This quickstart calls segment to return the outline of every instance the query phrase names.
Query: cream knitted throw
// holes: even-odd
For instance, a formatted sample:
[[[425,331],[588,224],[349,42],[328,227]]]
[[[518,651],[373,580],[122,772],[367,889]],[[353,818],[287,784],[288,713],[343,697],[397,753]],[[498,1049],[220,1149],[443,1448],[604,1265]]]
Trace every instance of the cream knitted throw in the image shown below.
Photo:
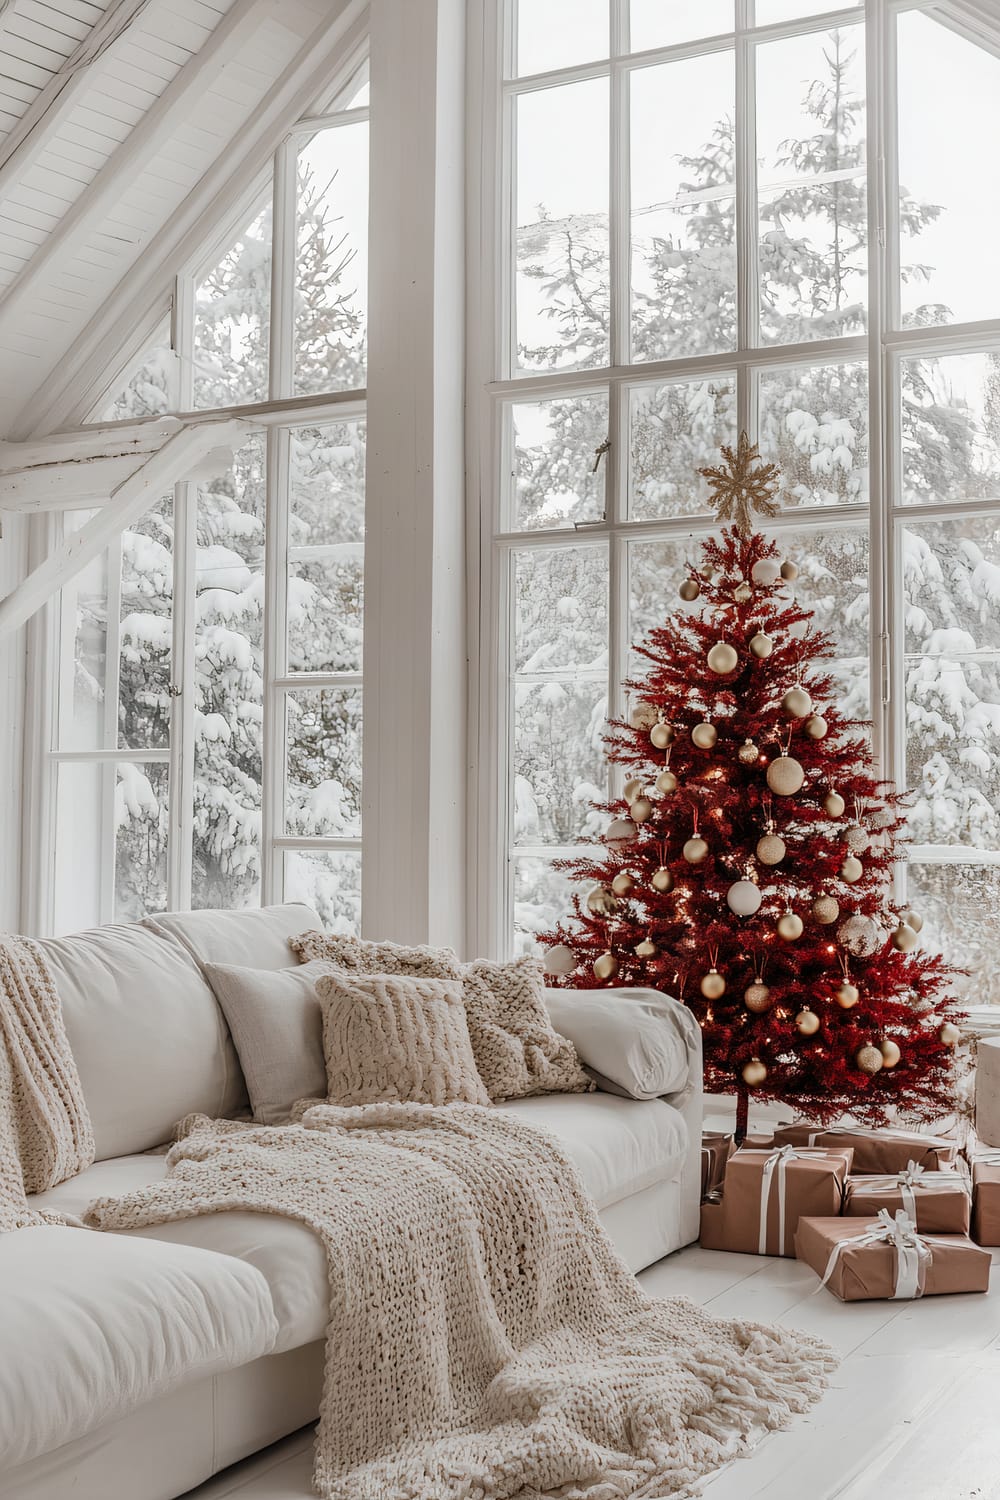
[[[65,1030],[60,1003],[50,972],[39,945],[28,938],[0,934],[0,1232],[50,1221],[60,1217],[31,1210],[25,1194],[40,1192],[84,1170],[94,1159],[93,1133],[77,1070]]]
[[[729,1457],[740,1438],[755,1429],[781,1427],[817,1399],[835,1362],[825,1345],[787,1330],[712,1318],[685,1299],[651,1300],[619,1260],[570,1162],[555,1142],[504,1112],[478,1106],[395,1103],[349,1108],[308,1106],[297,1124],[270,1128],[189,1116],[168,1158],[169,1176],[161,1183],[91,1205],[86,1220],[101,1229],[123,1230],[230,1208],[278,1213],[311,1225],[326,1247],[330,1289],[325,1380],[315,1458],[316,1490],[328,1500],[535,1500],[542,1495],[600,1500],[676,1495]]]

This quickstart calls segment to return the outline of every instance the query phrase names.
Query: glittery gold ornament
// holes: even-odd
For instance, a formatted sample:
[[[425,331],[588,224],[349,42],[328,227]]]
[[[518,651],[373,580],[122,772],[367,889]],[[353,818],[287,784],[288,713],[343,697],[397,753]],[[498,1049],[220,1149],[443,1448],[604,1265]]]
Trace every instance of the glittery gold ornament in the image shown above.
[[[787,851],[785,843],[777,834],[765,834],[758,841],[756,848],[756,857],[764,864],[770,866],[779,863],[785,856]]]
[[[780,796],[792,796],[800,790],[804,781],[804,772],[800,762],[789,756],[783,755],[774,759],[768,767],[766,775],[767,783],[772,792]]]
[[[578,962],[577,956],[571,947],[565,944],[559,944],[547,950],[543,964],[544,972],[551,976],[567,976],[577,968]]]
[[[662,722],[658,722],[651,727],[648,738],[655,749],[663,750],[672,744],[674,737],[674,730],[672,725]]]
[[[812,707],[812,701],[810,695],[799,685],[787,691],[782,700],[782,709],[789,718],[802,719],[811,713]]]
[[[736,602],[742,604],[748,602],[752,597],[752,590],[750,585],[743,581],[735,588],[733,596]]]
[[[864,871],[861,861],[854,854],[848,854],[840,869],[840,878],[847,883],[854,884],[862,878]]]
[[[659,949],[655,942],[648,936],[636,945],[634,949],[635,955],[641,959],[646,959],[654,957],[659,953]]]
[[[704,997],[710,999],[718,999],[725,993],[726,985],[724,977],[714,967],[703,976],[700,982],[700,990]]]
[[[620,898],[628,897],[636,887],[636,878],[629,871],[619,871],[612,880],[611,887],[613,893]]]
[[[725,642],[717,642],[709,651],[707,657],[707,663],[710,669],[718,675],[726,675],[735,670],[738,665],[738,654],[732,646]]]
[[[944,1022],[940,1028],[938,1035],[943,1046],[950,1047],[955,1046],[961,1038],[961,1033],[958,1027],[950,1022]]]
[[[872,1044],[864,1044],[855,1055],[855,1062],[859,1070],[869,1075],[875,1075],[883,1068],[884,1061],[881,1051]]]
[[[891,935],[892,944],[895,949],[903,953],[909,952],[918,944],[918,937],[915,931],[905,922],[901,922]]]
[[[662,866],[654,871],[650,881],[653,889],[660,893],[669,893],[674,887],[674,876],[669,868]]]
[[[748,1010],[754,1013],[762,1013],[768,1010],[771,1003],[769,987],[759,981],[748,986],[744,993],[744,1002]]]
[[[623,791],[624,800],[630,804],[641,794],[644,782],[641,778],[631,778],[625,785]]]
[[[758,631],[750,640],[749,647],[752,654],[759,659],[765,659],[771,655],[773,648],[773,641],[766,633]]]
[[[638,830],[636,825],[631,818],[622,817],[612,821],[607,830],[605,838],[608,843],[614,845],[623,844],[631,842],[636,838]]]
[[[738,750],[738,758],[741,763],[745,765],[749,765],[756,764],[759,758],[759,747],[751,740],[747,738]]]
[[[911,910],[905,913],[903,919],[915,932],[920,933],[924,924],[924,919],[920,914]]]
[[[587,894],[586,903],[588,909],[593,915],[605,916],[614,914],[617,909],[617,902],[612,892],[600,885],[594,885]]]
[[[803,924],[801,918],[795,913],[789,910],[784,913],[777,921],[777,931],[780,937],[786,941],[796,941],[803,933]]]
[[[653,811],[653,804],[647,796],[640,796],[633,801],[630,808],[630,815],[633,821],[640,824],[648,820]]]
[[[603,981],[615,977],[618,971],[618,962],[615,956],[610,951],[606,951],[597,958],[593,965],[593,971],[596,978]]]
[[[821,1022],[819,1016],[807,1007],[797,1014],[795,1018],[795,1026],[799,1033],[805,1036],[812,1036],[819,1030]]]
[[[658,776],[655,783],[656,790],[661,794],[666,795],[671,793],[676,790],[678,784],[676,775],[666,767]]]
[[[825,737],[828,731],[828,725],[826,719],[816,714],[810,714],[805,723],[804,728],[807,735],[815,740],[819,740]]]
[[[707,842],[702,837],[695,835],[686,841],[682,850],[683,857],[690,863],[699,864],[707,858],[709,850]]]
[[[741,535],[748,537],[753,529],[753,512],[770,517],[778,515],[779,507],[775,499],[778,487],[778,467],[774,464],[761,461],[758,447],[742,432],[735,450],[727,446],[722,446],[723,466],[699,469],[699,474],[708,480],[712,504],[721,522],[730,522]]]
[[[891,1069],[897,1065],[901,1057],[901,1051],[896,1042],[890,1039],[882,1039],[879,1044],[879,1049],[882,1055],[884,1068]]]
[[[835,993],[836,1002],[843,1009],[850,1009],[859,1003],[860,993],[857,987],[849,982],[845,981],[840,985]]]
[[[859,825],[854,825],[845,829],[843,833],[844,841],[851,852],[860,855],[868,849],[870,841],[867,830]]]
[[[828,815],[834,818],[840,818],[845,810],[846,804],[843,798],[835,789],[831,789],[824,800],[823,806]]]
[[[700,585],[696,580],[689,578],[683,581],[679,588],[679,594],[681,599],[686,602],[692,602],[698,598],[700,594]]]
[[[644,701],[639,701],[632,708],[630,714],[630,723],[634,729],[648,729],[657,722],[658,711],[654,705]]]
[[[717,742],[718,734],[714,725],[707,721],[703,721],[693,727],[691,734],[691,739],[695,746],[702,749],[712,749]]]
[[[797,564],[790,559],[783,562],[780,569],[780,575],[784,581],[793,581],[798,577],[799,571]]]
[[[838,902],[832,897],[823,895],[817,898],[812,903],[811,912],[816,922],[822,925],[829,925],[838,920],[840,909]]]
[[[886,933],[876,921],[859,913],[849,916],[838,928],[837,937],[843,947],[858,957],[870,957],[882,947],[886,939]]]
[[[764,1063],[758,1058],[753,1058],[742,1067],[741,1075],[744,1082],[749,1088],[759,1087],[767,1079],[767,1069]]]

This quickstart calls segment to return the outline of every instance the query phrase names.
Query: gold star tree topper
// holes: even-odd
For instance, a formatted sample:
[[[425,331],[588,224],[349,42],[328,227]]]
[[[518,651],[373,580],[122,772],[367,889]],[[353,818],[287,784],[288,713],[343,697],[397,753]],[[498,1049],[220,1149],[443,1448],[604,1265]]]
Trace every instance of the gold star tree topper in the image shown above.
[[[712,503],[721,522],[731,522],[741,535],[749,535],[753,529],[753,512],[769,517],[777,515],[780,507],[774,498],[779,488],[778,468],[775,464],[761,462],[757,445],[751,443],[746,433],[741,432],[736,450],[722,446],[723,466],[701,469],[697,471],[708,480]]]

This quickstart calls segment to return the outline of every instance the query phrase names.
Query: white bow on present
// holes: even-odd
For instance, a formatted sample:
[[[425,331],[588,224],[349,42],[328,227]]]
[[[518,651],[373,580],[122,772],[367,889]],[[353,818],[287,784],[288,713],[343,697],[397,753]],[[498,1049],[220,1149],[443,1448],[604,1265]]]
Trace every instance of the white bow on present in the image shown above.
[[[915,1190],[930,1192],[953,1191],[958,1183],[969,1189],[963,1175],[955,1171],[930,1171],[911,1159],[905,1169],[895,1174],[873,1175],[853,1180],[852,1189],[853,1196],[864,1196],[872,1192],[879,1193],[900,1191],[902,1198],[903,1212],[915,1221],[917,1217],[916,1195]]]
[[[759,1254],[767,1254],[767,1222],[769,1205],[772,1188],[777,1191],[778,1211],[778,1237],[779,1253],[783,1252],[785,1241],[786,1209],[786,1174],[789,1163],[796,1160],[825,1160],[830,1153],[830,1149],[813,1149],[787,1145],[772,1149],[741,1149],[740,1156],[764,1157],[761,1187]]]
[[[897,1210],[894,1218],[884,1207],[877,1215],[877,1224],[871,1229],[845,1239],[838,1240],[831,1253],[818,1290],[827,1284],[842,1253],[850,1246],[860,1247],[882,1243],[892,1244],[896,1254],[896,1272],[892,1300],[911,1300],[922,1296],[926,1285],[926,1272],[933,1260],[932,1244],[946,1245],[950,1242],[918,1234],[913,1219],[902,1210]]]

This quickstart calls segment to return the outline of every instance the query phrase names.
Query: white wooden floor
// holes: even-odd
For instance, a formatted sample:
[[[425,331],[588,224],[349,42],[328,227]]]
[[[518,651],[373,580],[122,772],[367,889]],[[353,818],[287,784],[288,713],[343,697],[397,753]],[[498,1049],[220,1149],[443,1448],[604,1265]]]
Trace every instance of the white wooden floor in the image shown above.
[[[843,1360],[823,1401],[786,1432],[767,1436],[750,1455],[736,1461],[706,1485],[706,1500],[906,1500],[1000,1500],[1000,1251],[994,1251],[993,1285],[990,1294],[934,1298],[914,1303],[841,1303],[824,1290],[814,1295],[816,1275],[796,1261],[710,1252],[694,1246],[666,1259],[639,1276],[646,1289],[656,1295],[685,1295],[723,1316],[784,1323],[808,1330],[832,1345]],[[311,1430],[291,1438],[193,1492],[189,1500],[306,1500],[310,1496]]]

